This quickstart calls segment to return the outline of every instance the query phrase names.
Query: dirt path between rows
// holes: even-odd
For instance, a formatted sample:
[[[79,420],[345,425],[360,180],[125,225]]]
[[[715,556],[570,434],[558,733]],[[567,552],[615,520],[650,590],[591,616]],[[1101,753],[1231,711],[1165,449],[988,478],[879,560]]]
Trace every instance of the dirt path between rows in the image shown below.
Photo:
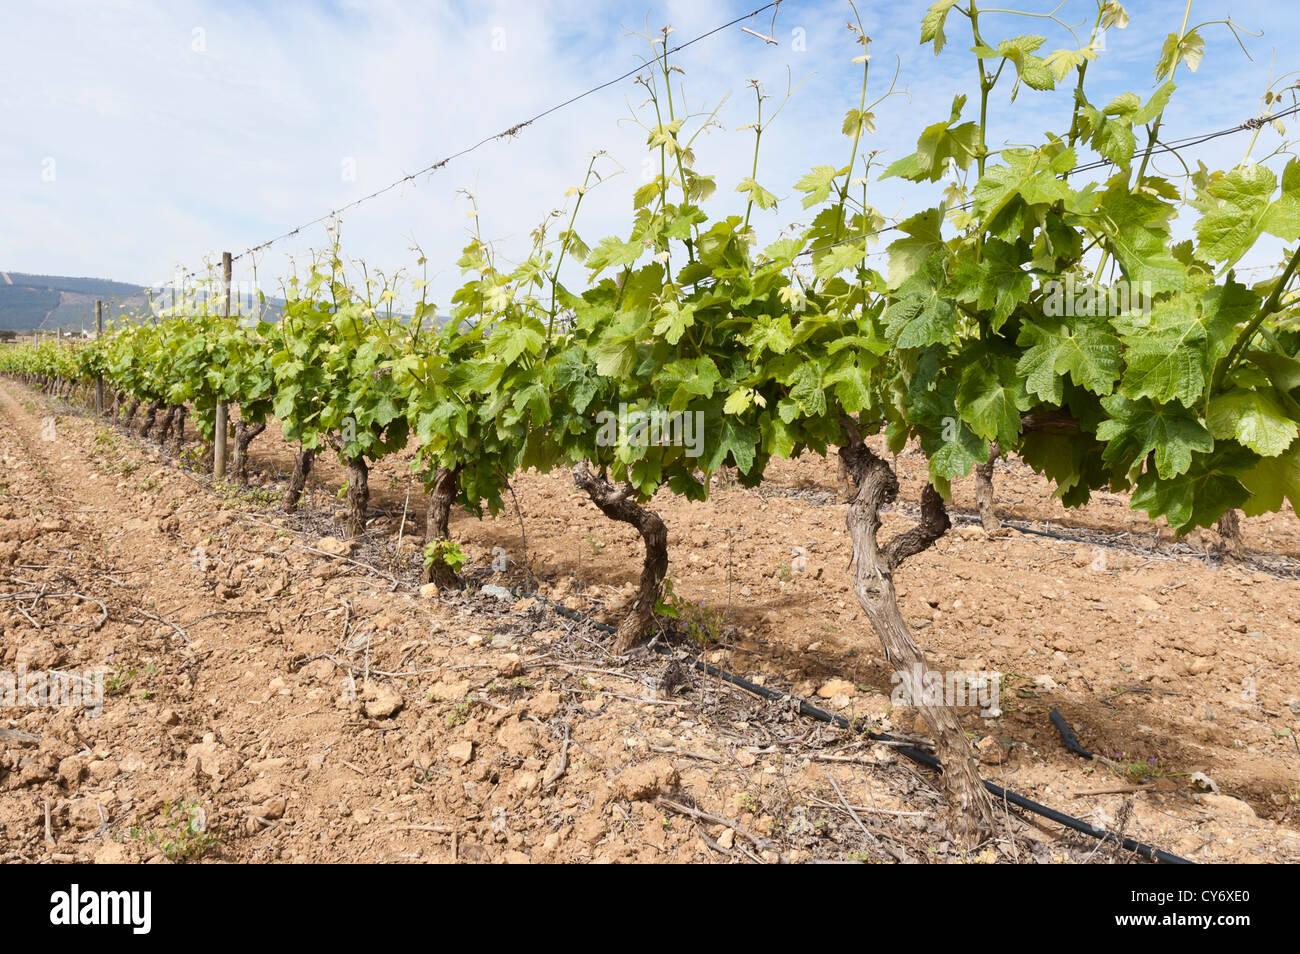
[[[959,857],[939,834],[935,794],[923,778],[897,768],[889,750],[871,751],[712,681],[690,679],[674,694],[654,691],[663,661],[612,668],[591,634],[525,604],[480,602],[471,613],[420,597],[376,572],[308,549],[333,548],[331,539],[301,539],[278,519],[215,495],[149,447],[97,423],[48,410],[40,399],[6,383],[0,386],[0,575],[0,659],[5,669],[107,675],[100,716],[77,707],[0,709],[0,822],[5,860],[130,861],[780,861],[857,857],[890,861]],[[832,757],[844,792],[877,814],[869,837],[831,796],[821,758]],[[1005,845],[1029,858],[1079,850],[1022,834]]]
[[[1192,801],[1191,782],[1201,772],[1234,799],[1222,806],[1296,827],[1300,820],[1300,583],[1292,576],[1300,523],[1290,511],[1243,521],[1249,560],[1224,564],[1205,535],[1180,542],[1129,509],[1124,495],[1100,493],[1084,508],[1067,510],[1051,499],[1048,485],[1017,461],[998,467],[999,507],[1020,525],[989,536],[968,520],[902,569],[898,585],[905,615],[934,661],[952,671],[1002,673],[1002,715],[986,720],[969,711],[964,725],[977,740],[991,737],[1007,757],[987,770],[1005,785],[1059,789],[1060,780],[1085,772],[1070,790],[1089,792],[1128,785],[1138,792],[1162,793],[1201,815],[1205,800]],[[848,717],[865,718],[886,729],[914,730],[912,711],[891,705],[892,675],[849,589],[843,506],[836,504],[836,475],[831,463],[810,457],[773,463],[771,480],[757,490],[719,489],[703,503],[688,503],[664,491],[652,503],[669,527],[670,577],[677,595],[722,613],[732,625],[730,641],[708,658],[741,674],[807,695],[839,683],[846,693],[824,701]],[[504,554],[512,563],[506,582],[525,583],[524,563],[541,581],[540,592],[596,610],[628,594],[638,571],[641,545],[635,533],[602,517],[563,473],[522,475],[512,481],[519,507],[482,521],[457,513],[451,526],[474,566],[485,567]],[[411,503],[405,495],[408,456],[378,463],[371,478],[379,510],[371,534],[390,543],[404,512],[422,526],[418,487]],[[292,453],[277,435],[253,449],[270,489],[280,487]],[[321,519],[334,520],[342,471],[327,457],[321,461],[314,506]],[[1082,763],[1066,751],[1048,715],[1058,708],[1086,745],[1115,764]],[[912,450],[899,455],[903,511],[919,497],[925,460]],[[1124,799],[1085,796],[1072,807],[1104,825],[1119,817]],[[954,488],[957,511],[974,502],[969,480]],[[912,517],[904,512],[886,514],[885,533],[906,527]],[[1064,539],[1094,529],[1090,542]],[[520,520],[531,544],[525,556]]]
[[[286,449],[278,438],[253,447],[271,491],[219,494],[144,443],[0,381],[0,597],[0,670],[107,671],[102,716],[71,709],[0,709],[0,855],[11,860],[801,861],[815,858],[926,861],[961,857],[942,836],[932,779],[883,746],[866,744],[701,676],[664,692],[662,656],[610,660],[598,632],[555,615],[545,603],[464,596],[423,600],[410,585],[413,547],[395,540],[422,523],[414,506],[401,521],[406,476],[397,460],[375,469],[382,509],[355,564],[307,549],[331,549],[330,467],[308,518],[287,518],[270,502]],[[1285,687],[1261,681],[1261,703],[1216,715],[1221,738],[1187,726],[1197,700],[1163,695],[1149,677],[1116,694],[1110,674],[1143,659],[1130,645],[1110,659],[1083,647],[1116,609],[1116,585],[1162,603],[1151,573],[1167,573],[1164,588],[1241,589],[1285,625],[1287,582],[1173,563],[1092,570],[1078,564],[1077,548],[1025,537],[988,540],[958,534],[906,580],[905,608],[952,667],[1012,664],[1004,715],[968,725],[1003,754],[988,774],[1027,795],[1199,860],[1297,860],[1295,761],[1261,709],[1284,705]],[[731,592],[737,627],[707,658],[771,684],[808,693],[848,680],[822,704],[888,729],[911,731],[910,711],[888,705],[889,680],[843,585],[838,509],[783,498],[780,523],[765,516],[772,502],[734,489],[690,510],[664,498],[679,593],[720,602]],[[525,476],[514,481],[543,593],[580,611],[598,611],[633,575],[635,547],[557,477]],[[1111,860],[1111,853],[1010,817],[980,860]],[[1056,704],[1093,746],[1154,767],[1142,786],[1063,754],[1044,715]],[[519,522],[513,512],[482,522],[459,517],[452,528],[483,567],[498,546],[518,554]],[[1228,631],[1270,672],[1295,674],[1294,629]],[[1166,659],[1183,687],[1197,658],[1185,633],[1177,640],[1146,636],[1154,665]],[[1200,762],[1231,796],[1191,796],[1187,770]],[[1056,593],[1037,594],[1005,572],[1035,568]],[[802,572],[785,571],[793,539],[805,550]],[[790,485],[816,486],[802,461]],[[1015,630],[1008,607],[1038,621]],[[1270,740],[1230,737],[1267,726]],[[1059,673],[1051,690],[1035,673]]]

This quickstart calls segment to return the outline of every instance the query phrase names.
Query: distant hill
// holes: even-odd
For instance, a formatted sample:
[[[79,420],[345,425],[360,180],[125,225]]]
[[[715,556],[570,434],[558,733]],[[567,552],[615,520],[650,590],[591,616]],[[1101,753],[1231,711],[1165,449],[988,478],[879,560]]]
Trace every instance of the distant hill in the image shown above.
[[[104,301],[105,319],[144,308],[149,300],[147,287],[105,279],[38,275],[15,272],[0,272],[0,330],[30,331],[38,329],[47,331],[93,329],[95,324],[95,300]],[[282,313],[282,301],[269,299],[266,305],[274,318]]]
[[[18,330],[94,328],[94,304],[97,299],[105,301],[109,315],[144,306],[146,302],[145,289],[141,286],[101,279],[34,275],[15,272],[0,272],[0,329]]]

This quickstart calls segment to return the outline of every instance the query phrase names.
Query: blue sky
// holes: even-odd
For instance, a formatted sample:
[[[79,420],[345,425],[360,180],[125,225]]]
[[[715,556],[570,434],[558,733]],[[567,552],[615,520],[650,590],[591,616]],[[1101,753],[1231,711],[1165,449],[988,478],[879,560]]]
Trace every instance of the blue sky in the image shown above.
[[[759,5],[691,0],[632,4],[593,0],[498,3],[138,3],[109,0],[95,3],[41,3],[7,16],[0,38],[0,108],[7,122],[0,148],[0,269],[157,282],[229,249],[239,251],[350,201],[635,65],[646,45],[626,32],[671,25],[678,43]],[[588,242],[627,230],[631,192],[640,185],[645,133],[623,120],[643,97],[628,80],[345,215],[344,251],[383,271],[414,266],[413,240],[430,258],[433,300],[444,310],[458,279],[454,264],[468,224],[462,187],[478,195],[481,226],[507,259],[524,253],[533,225],[564,204],[594,150],[608,150],[606,169],[623,168],[586,199],[577,228]],[[790,76],[801,86],[765,139],[757,180],[784,200],[807,168],[846,161],[848,142],[838,133],[844,111],[856,104],[859,79],[846,2],[783,0],[773,28],[770,11],[749,24],[780,41],[772,46],[734,27],[680,54],[691,109],[725,103],[698,151],[697,168],[717,177],[719,188],[709,213],[717,216],[744,206],[733,186],[749,173],[754,96],[745,83],[756,78],[779,101]],[[1231,126],[1256,113],[1266,85],[1292,68],[1300,41],[1300,21],[1290,3],[1201,0],[1193,5],[1191,23],[1227,18],[1263,36],[1245,38],[1249,59],[1224,26],[1205,27],[1206,57],[1196,74],[1183,71],[1165,122],[1171,138]],[[909,153],[923,126],[947,117],[954,93],[970,92],[976,78],[965,19],[951,15],[948,47],[939,58],[917,42],[925,2],[860,3],[872,53],[870,99],[884,92],[897,64],[899,93],[877,107],[877,132],[868,145],[887,162]],[[1125,89],[1149,95],[1160,43],[1183,20],[1184,0],[1143,0],[1129,4],[1130,26],[1108,32],[1105,51],[1090,72],[1089,96],[1101,104]],[[1069,93],[1024,90],[1008,105],[1009,86],[994,93],[992,144],[1033,142],[1068,125]],[[325,240],[319,225],[271,248],[257,259],[260,284],[273,293],[290,262]],[[986,13],[982,27],[990,40],[1032,32],[1048,36],[1043,52],[1076,44],[1053,22]],[[919,209],[933,192],[893,179],[870,184],[876,206],[890,217]],[[1222,169],[1242,161],[1248,134],[1201,146],[1189,158]],[[802,214],[796,197],[755,219],[764,238]],[[1094,0],[1068,0],[1057,15],[1069,23],[1092,23]],[[1254,154],[1269,154],[1281,139],[1266,129]],[[1043,13],[1055,5],[1025,0],[1025,10]],[[1175,175],[1177,163],[1161,159],[1155,168]],[[244,258],[235,278],[253,277]]]

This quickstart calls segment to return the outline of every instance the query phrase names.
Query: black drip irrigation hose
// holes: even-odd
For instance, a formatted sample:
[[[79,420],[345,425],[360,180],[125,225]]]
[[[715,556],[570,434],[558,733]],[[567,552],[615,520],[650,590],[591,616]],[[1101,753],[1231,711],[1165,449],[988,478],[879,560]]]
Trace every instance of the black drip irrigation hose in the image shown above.
[[[942,772],[942,762],[935,756],[905,744],[891,736],[862,729],[841,716],[833,714],[810,704],[802,698],[767,688],[697,659],[690,664],[696,669],[766,699],[777,701],[797,701],[799,714],[861,734],[870,740],[891,743],[894,750],[913,761]],[[1121,848],[1153,861],[1168,864],[1195,864],[1189,860],[1130,838],[1117,836],[1113,833],[1037,802],[987,780],[982,780],[986,790],[996,798],[1102,842],[1118,844]],[[586,619],[555,602],[532,595],[547,603],[559,614],[577,622],[588,622],[596,628],[609,633],[617,632],[613,626]],[[654,651],[667,655],[672,653],[672,648],[656,643]]]
[[[1153,555],[1160,553],[1158,549],[1147,550],[1135,545],[1127,545],[1111,540],[1089,538],[1051,530],[1038,529],[1027,525],[1028,521],[1011,518],[1001,518],[1002,525],[1019,533],[1090,546],[1129,552],[1148,552]],[[1243,563],[1257,572],[1261,572],[1279,579],[1293,580],[1300,577],[1300,568],[1273,568],[1247,557]],[[954,511],[951,515],[955,523],[959,521],[969,525],[979,525],[979,517]],[[1203,555],[1189,552],[1165,552],[1170,559],[1178,557],[1195,557],[1206,563]]]
[[[1192,552],[1180,552],[1162,551],[1157,548],[1149,550],[1136,545],[1126,545],[1113,539],[1096,539],[1053,530],[1038,529],[1028,525],[1030,521],[1017,518],[1001,517],[1000,521],[1002,526],[1020,533],[1065,542],[1069,542],[1125,552],[1146,552],[1152,555],[1163,554],[1169,559],[1181,557],[1194,557],[1209,565],[1215,565],[1203,555]],[[1300,568],[1271,566],[1248,556],[1242,561],[1242,565],[1278,579],[1291,580],[1300,579]],[[949,514],[954,524],[980,526],[980,518],[972,513],[950,509]],[[791,494],[768,491],[774,496],[783,496],[808,502],[815,506],[838,506],[835,501],[817,501]],[[915,516],[915,512],[894,505],[889,511],[904,515]],[[1065,529],[1088,530],[1091,528],[1065,525]],[[1279,559],[1287,559],[1283,555],[1278,554]]]
[[[1091,759],[1095,757],[1093,753],[1082,747],[1075,732],[1066,722],[1058,710],[1054,708],[1048,716],[1056,727],[1062,739],[1063,744],[1067,750],[1087,759]]]
[[[1019,525],[1008,520],[1003,520],[1004,525],[1020,533],[1039,536],[1060,541],[1074,542],[1094,547],[1100,547],[1128,552],[1135,550],[1142,552],[1141,548],[1127,546],[1110,541],[1092,539]],[[1256,572],[1260,572],[1278,579],[1291,580],[1300,578],[1300,570],[1293,568],[1274,568],[1258,563],[1247,556],[1243,561],[1244,565],[1251,567]],[[1210,562],[1195,553],[1170,553],[1169,557],[1196,557],[1204,563]],[[977,519],[971,518],[970,523],[978,523]]]

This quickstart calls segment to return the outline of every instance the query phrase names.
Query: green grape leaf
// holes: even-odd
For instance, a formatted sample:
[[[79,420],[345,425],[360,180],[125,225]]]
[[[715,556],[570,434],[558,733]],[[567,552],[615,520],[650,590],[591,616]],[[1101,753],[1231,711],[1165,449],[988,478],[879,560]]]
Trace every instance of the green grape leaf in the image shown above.
[[[1018,369],[1026,379],[1026,386],[1030,393],[1051,404],[1060,404],[1063,398],[1063,376],[1068,374],[1074,383],[1098,395],[1109,395],[1121,373],[1120,343],[1105,319],[1091,318],[1066,319],[1057,324],[1045,317],[1041,323],[1027,321],[1022,323],[1017,344],[1028,349],[1020,359]]]
[[[887,249],[890,258],[889,271],[890,286],[898,288],[909,278],[944,245],[941,230],[943,222],[942,209],[934,208],[926,210],[907,219],[897,227],[909,237],[893,241]]]
[[[887,335],[894,346],[901,349],[918,348],[933,344],[948,344],[956,342],[957,311],[951,301],[938,295],[937,290],[927,296],[911,295],[896,300],[885,310],[883,317],[887,326]]]
[[[956,395],[956,405],[961,417],[976,435],[986,440],[996,440],[1007,446],[1013,445],[1019,436],[1021,413],[1033,406],[1023,381],[1017,371],[1015,362],[1008,358],[994,357],[975,360],[963,370]]]
[[[1277,456],[1261,458],[1252,469],[1246,471],[1240,479],[1251,495],[1250,499],[1242,505],[1242,511],[1251,517],[1280,510],[1288,498],[1296,515],[1300,518],[1300,444],[1295,444],[1286,452]]]
[[[759,184],[752,178],[746,178],[738,184],[735,191],[748,193],[751,201],[761,209],[766,210],[775,208],[778,203],[777,197]]]
[[[1252,497],[1239,478],[1249,470],[1249,452],[1228,452],[1202,457],[1190,471],[1172,479],[1166,479],[1152,470],[1147,471],[1139,478],[1132,499],[1132,508],[1146,511],[1153,518],[1164,516],[1175,530],[1182,532],[1195,527],[1210,527],[1228,510],[1241,507]]]
[[[1281,193],[1273,198],[1278,179],[1267,167],[1255,164],[1239,166],[1209,183],[1201,192],[1198,202],[1204,214],[1196,226],[1199,254],[1208,260],[1230,264],[1237,262],[1258,240],[1262,234],[1269,233],[1291,243],[1300,237],[1300,160],[1292,159],[1284,169]]]
[[[804,193],[803,205],[805,209],[824,201],[829,197],[831,188],[834,180],[840,173],[835,167],[827,165],[818,165],[806,174],[796,183],[795,188]]]
[[[933,41],[933,49],[936,56],[940,53],[946,43],[946,37],[943,29],[946,18],[950,10],[957,4],[958,0],[937,0],[927,10],[922,20],[921,37],[921,44]]]
[[[1174,207],[1151,195],[1130,193],[1121,182],[1101,194],[1097,223],[1105,233],[1111,249],[1124,268],[1125,278],[1138,286],[1149,285],[1151,295],[1182,290],[1187,287],[1186,267],[1175,258],[1169,248],[1168,220],[1174,213]]]
[[[982,262],[963,258],[952,278],[952,284],[961,290],[956,295],[957,300],[975,304],[980,309],[990,313],[990,327],[995,332],[999,330],[1018,305],[1028,300],[1033,289],[1033,277],[1021,266],[1021,258],[1017,246],[994,237],[988,237],[984,245]]]
[[[1116,320],[1122,327],[1122,339],[1128,366],[1121,385],[1122,392],[1129,398],[1150,397],[1159,402],[1178,400],[1189,406],[1194,405],[1204,391],[1213,367],[1231,349],[1237,324],[1252,313],[1258,300],[1250,290],[1233,281],[1223,286],[1217,286],[1202,296],[1183,293],[1156,304],[1146,325],[1139,319]]]
[[[963,170],[969,167],[974,158],[979,139],[979,125],[973,122],[958,123],[966,98],[963,94],[954,98],[949,119],[926,128],[918,139],[916,152],[891,164],[881,175],[882,179],[898,176],[914,181],[938,181],[954,166]]]
[[[624,241],[611,236],[602,239],[587,258],[586,267],[594,272],[598,272],[608,267],[617,267],[631,264],[636,261],[645,250],[644,245],[638,241]]]
[[[1180,62],[1184,62],[1192,73],[1196,72],[1204,54],[1204,40],[1196,30],[1192,30],[1183,35],[1169,33],[1162,47],[1155,70],[1156,78],[1163,80],[1168,79]]]
[[[1275,457],[1287,449],[1300,431],[1275,394],[1265,391],[1235,388],[1226,393],[1215,395],[1210,401],[1208,419],[1210,432],[1217,439],[1233,439],[1264,457]]]
[[[1119,395],[1111,395],[1101,401],[1109,417],[1099,425],[1096,432],[1098,440],[1106,442],[1103,458],[1108,464],[1123,469],[1131,480],[1149,453],[1155,451],[1155,465],[1160,477],[1173,478],[1186,473],[1191,467],[1194,453],[1207,453],[1213,450],[1214,442],[1210,432],[1193,412],[1178,403],[1156,404],[1146,399],[1134,401]]]

